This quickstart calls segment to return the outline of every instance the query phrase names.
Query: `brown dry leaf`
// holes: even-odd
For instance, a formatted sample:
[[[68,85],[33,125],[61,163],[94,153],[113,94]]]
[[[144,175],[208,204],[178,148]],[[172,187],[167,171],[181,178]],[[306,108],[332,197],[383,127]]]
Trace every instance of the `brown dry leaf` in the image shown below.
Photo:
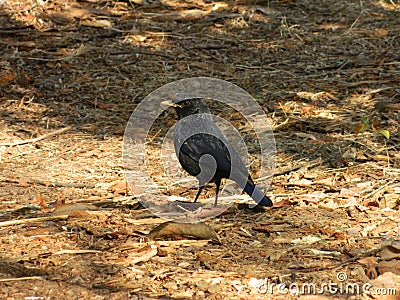
[[[365,273],[368,277],[373,279],[377,277],[377,273],[376,268],[378,264],[377,259],[377,257],[364,257],[366,258],[359,259],[358,262],[363,265],[366,266],[366,269]]]
[[[129,255],[130,261],[131,264],[134,265],[140,262],[144,262],[149,261],[152,257],[156,256],[158,252],[158,248],[156,245],[152,244],[144,247],[140,249],[130,251]]]
[[[294,245],[307,245],[312,244],[318,242],[319,242],[323,239],[322,238],[315,236],[314,236],[308,235],[310,236],[306,236],[299,238],[291,240],[290,243]]]
[[[227,208],[223,206],[220,206],[216,207],[200,207],[192,214],[190,214],[192,218],[197,219],[202,219],[210,217],[224,213],[227,209]]]
[[[314,110],[314,106],[312,105],[307,105],[309,106],[302,107],[301,110],[300,114],[304,116],[307,116],[315,114]]]
[[[385,291],[387,295],[380,294],[379,297],[372,299],[387,300],[397,300],[399,299],[398,292],[400,289],[400,276],[394,274],[390,272],[386,272],[378,277],[374,280],[370,282],[371,285],[376,291],[379,287],[381,291]]]
[[[197,253],[197,260],[204,263],[208,262],[212,262],[213,258],[212,257],[209,253],[205,252],[201,252]]]
[[[155,239],[168,236],[188,236],[195,237],[201,239],[210,239],[214,241],[221,242],[217,234],[214,229],[207,225],[203,223],[181,223],[170,221],[159,225],[151,231],[147,236],[151,239]]]
[[[127,194],[129,189],[128,184],[124,181],[122,182],[118,182],[111,187],[110,186],[110,190],[114,193],[114,195],[120,194],[121,195],[125,195]]]
[[[104,102],[97,100],[93,100],[91,101],[87,101],[93,104],[96,108],[104,109],[105,110],[111,110],[115,109],[115,105]]]
[[[15,78],[16,83],[23,87],[26,87],[31,85],[34,81],[34,79],[32,77],[25,73],[20,73],[22,74],[18,74]]]
[[[36,229],[29,230],[23,233],[23,235],[27,237],[43,235],[48,235],[49,233],[49,232],[48,228],[34,228]]]
[[[97,216],[86,211],[78,210],[74,210],[67,214],[70,219],[78,219],[88,221],[88,220],[97,219]],[[63,215],[63,213],[59,214],[56,215]]]
[[[297,92],[297,94],[296,94],[300,99],[311,100],[313,99],[314,93],[308,92]]]
[[[143,194],[144,192],[143,188],[139,186],[134,185],[130,185],[129,187],[131,191],[132,195],[136,195]]]
[[[336,96],[331,93],[324,91],[322,92],[315,93],[309,92],[297,92],[297,94],[296,94],[299,98],[307,100],[313,100],[313,101],[322,99],[327,100],[332,100],[337,101],[339,100]]]
[[[57,215],[61,215],[68,214],[74,211],[80,211],[93,210],[97,210],[97,207],[91,204],[85,203],[72,203],[68,204],[64,204],[57,207],[55,209],[53,212],[53,214]]]
[[[338,98],[333,94],[325,91],[324,94],[326,97],[326,98],[330,100],[339,101],[339,98]]]
[[[91,16],[92,12],[91,10],[85,8],[81,8],[76,6],[69,6],[69,5],[64,8],[67,8],[63,11],[64,17],[71,18],[75,18],[79,19],[86,18]]]
[[[368,129],[368,125],[363,122],[360,122],[354,127],[353,132],[356,134],[363,133]]]
[[[375,38],[383,38],[387,36],[389,32],[387,29],[381,28],[377,28],[373,30],[370,33],[370,37]]]
[[[20,179],[19,178],[17,185],[21,187],[28,187],[29,185],[29,183]]]
[[[317,139],[315,135],[309,133],[299,132],[295,132],[294,135],[299,137],[302,138],[306,139],[315,140]]]
[[[288,198],[287,198],[283,200],[273,204],[272,208],[279,208],[286,207],[290,207],[292,204]]]
[[[4,71],[0,72],[0,84],[4,84],[8,83],[13,80],[16,76],[17,75],[13,72],[7,71]]]
[[[400,111],[400,103],[391,103],[385,102],[381,101],[383,102],[377,102],[375,105],[376,108],[381,112],[398,111]]]
[[[47,207],[46,201],[43,198],[41,194],[36,194],[33,200],[34,203],[38,203],[43,209],[46,209]]]
[[[104,223],[108,218],[108,215],[104,214],[100,214],[98,217],[98,219],[100,223]]]
[[[83,20],[81,23],[82,25],[90,27],[107,28],[112,28],[112,24],[109,20],[103,19],[86,19],[88,20]]]
[[[263,224],[259,224],[252,227],[252,228],[254,231],[268,233],[273,233],[277,231],[277,229],[276,228],[269,225]]]
[[[137,34],[133,34],[129,36],[130,39],[136,42],[142,42],[146,41],[148,37],[145,35]]]
[[[310,180],[303,178],[299,180],[290,180],[290,185],[295,185],[303,187],[309,187],[313,186],[313,182]]]
[[[389,261],[383,261],[379,263],[377,268],[378,268],[380,274],[387,273],[385,272],[390,272],[397,275],[400,275],[400,260],[394,259],[393,259]]]
[[[3,43],[7,44],[8,46],[19,47],[23,47],[32,48],[36,47],[36,43],[32,41],[19,41],[7,40],[3,40]]]
[[[386,245],[380,252],[380,257],[385,260],[394,259],[392,258],[399,259],[400,259],[400,241],[395,241],[390,244],[391,245]]]
[[[388,194],[384,194],[384,201],[383,201],[379,203],[383,206],[381,207],[388,207],[394,209],[398,208],[398,207],[400,203],[399,199],[399,195],[398,194],[390,193],[386,193]]]
[[[270,4],[269,0],[236,0],[235,3],[235,5],[263,5],[268,5]]]
[[[161,22],[164,21],[191,21],[199,19],[204,17],[211,13],[212,10],[208,10],[190,9],[191,10],[186,10],[177,12],[162,14],[147,14],[152,20]]]

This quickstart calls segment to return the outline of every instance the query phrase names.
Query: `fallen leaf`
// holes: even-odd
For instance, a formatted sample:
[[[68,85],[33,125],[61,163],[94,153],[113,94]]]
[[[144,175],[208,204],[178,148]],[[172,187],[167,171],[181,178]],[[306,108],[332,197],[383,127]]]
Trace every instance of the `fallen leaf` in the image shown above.
[[[159,225],[150,232],[147,236],[151,239],[157,239],[162,237],[171,236],[188,236],[195,237],[201,239],[210,239],[216,241],[220,243],[220,239],[214,229],[207,225],[203,223],[182,223],[171,221],[167,222]]]
[[[370,282],[370,283],[373,288],[373,290],[377,291],[379,287],[380,292],[381,291],[380,295],[379,296],[375,298],[375,297],[372,299],[387,300],[397,300],[399,299],[398,295],[398,291],[400,291],[400,276],[397,275],[390,272],[386,272],[378,277],[374,280]],[[385,292],[385,296],[382,292]]]
[[[208,262],[212,262],[213,260],[212,256],[208,253],[203,252],[199,252],[198,254],[197,252],[197,260],[200,262],[204,263]]]
[[[126,181],[122,181],[124,182],[118,182],[113,185],[109,190],[111,190],[114,194],[115,195],[119,194],[122,195],[126,195],[128,191],[128,183],[127,185]]]
[[[355,126],[353,130],[355,134],[363,133],[368,129],[369,125],[366,123],[361,121],[362,122],[360,122]]]
[[[109,20],[101,19],[86,19],[88,20],[83,20],[81,23],[82,25],[90,27],[107,28],[112,28],[112,24]]]
[[[44,209],[48,208],[47,207],[46,201],[43,198],[41,194],[36,194],[33,200],[33,202],[37,203]]]
[[[301,138],[314,140],[318,139],[315,136],[315,135],[309,133],[299,132],[295,132],[294,135]]]
[[[390,138],[390,132],[387,130],[380,130],[379,133],[382,134],[388,141]]]
[[[377,257],[364,257],[366,258],[359,259],[358,262],[366,267],[365,275],[369,277],[368,278],[374,279],[378,276],[376,268],[378,264],[377,259]]]
[[[7,71],[3,71],[1,72],[0,73],[0,84],[5,84],[11,82],[16,76],[17,75],[13,72]]]
[[[377,28],[375,29],[370,32],[370,36],[374,38],[383,38],[387,36],[389,32],[387,29],[381,28]]]
[[[164,21],[191,21],[199,19],[204,17],[208,15],[211,11],[212,10],[206,10],[192,9],[190,10],[186,10],[178,12],[169,13],[161,14],[144,14],[147,15],[152,20],[161,22]]]
[[[388,245],[384,246],[380,252],[380,256],[383,260],[387,260],[395,258],[398,259],[400,259],[400,241],[395,241]]]
[[[158,248],[156,245],[152,244],[144,247],[135,251],[131,251],[129,254],[130,262],[133,266],[134,265],[140,262],[144,262],[149,261],[152,257],[156,256],[158,252]]]
[[[338,256],[342,255],[342,253],[338,251],[328,251],[324,250],[326,251],[315,249],[309,249],[309,250],[313,255],[328,256]]]
[[[400,275],[400,260],[394,259],[387,261],[382,261],[378,264],[377,268],[378,268],[380,274],[387,273],[385,272],[390,272],[397,275]]]
[[[292,204],[288,198],[287,198],[283,200],[275,203],[273,204],[272,208],[278,208],[287,207],[291,207]]]
[[[64,204],[57,207],[55,209],[53,212],[54,215],[66,215],[74,211],[82,211],[93,210],[97,210],[97,207],[91,204],[85,203],[72,203],[68,204]]]
[[[312,244],[321,241],[322,239],[318,237],[314,236],[307,236],[292,240],[291,239],[290,243],[295,245],[304,244]]]
[[[312,105],[307,105],[309,106],[302,107],[301,110],[300,114],[304,116],[309,116],[315,114],[314,110],[314,106]]]
[[[23,87],[31,86],[34,81],[34,79],[32,77],[25,73],[20,73],[22,74],[18,74],[15,78],[16,83]]]

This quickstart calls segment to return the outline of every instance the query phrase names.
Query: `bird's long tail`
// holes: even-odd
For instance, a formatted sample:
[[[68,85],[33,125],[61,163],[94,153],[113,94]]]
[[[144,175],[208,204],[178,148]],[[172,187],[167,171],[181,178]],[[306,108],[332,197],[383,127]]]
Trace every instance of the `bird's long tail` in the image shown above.
[[[244,188],[244,190],[248,195],[252,197],[254,201],[258,203],[258,205],[263,206],[273,206],[273,203],[270,198],[265,195],[254,183],[251,179],[249,179],[246,184]]]

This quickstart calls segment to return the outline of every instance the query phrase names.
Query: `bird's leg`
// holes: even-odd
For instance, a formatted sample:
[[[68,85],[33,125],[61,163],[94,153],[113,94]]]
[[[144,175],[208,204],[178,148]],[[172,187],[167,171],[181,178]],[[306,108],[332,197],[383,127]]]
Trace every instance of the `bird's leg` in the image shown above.
[[[195,197],[194,203],[195,202],[197,202],[198,198],[205,186],[203,185],[198,187],[200,188],[199,189]]]
[[[216,192],[214,206],[215,208],[217,205],[218,195],[220,187],[221,181],[221,179],[217,179],[215,182],[216,186]]]

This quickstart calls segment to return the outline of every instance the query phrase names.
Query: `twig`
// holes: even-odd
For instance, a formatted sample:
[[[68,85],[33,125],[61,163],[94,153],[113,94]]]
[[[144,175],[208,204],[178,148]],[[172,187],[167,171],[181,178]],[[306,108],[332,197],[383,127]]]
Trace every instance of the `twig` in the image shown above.
[[[53,181],[45,181],[33,179],[16,179],[4,177],[0,177],[0,182],[4,182],[17,183],[24,182],[33,184],[37,184],[45,186],[61,187],[80,188],[94,188],[96,184],[84,183],[86,184],[74,183],[65,183]]]
[[[358,141],[354,139],[348,138],[342,138],[343,141],[347,141],[363,146],[368,149],[372,152],[376,153],[380,153],[381,151],[378,149],[374,149],[365,144]]]
[[[33,222],[40,222],[56,220],[63,220],[68,218],[70,216],[66,215],[57,215],[53,216],[43,217],[33,218],[23,219],[0,222],[0,227],[11,226],[16,225],[25,224]]]
[[[43,277],[39,276],[32,276],[30,277],[26,277],[10,278],[6,278],[0,279],[0,282],[5,282],[16,281],[33,280],[40,280],[44,279]]]
[[[101,253],[101,251],[99,250],[80,249],[77,250],[65,249],[54,253],[54,255],[72,254],[88,254],[97,253]]]
[[[141,248],[146,245],[153,244],[158,245],[162,247],[174,247],[181,246],[185,247],[194,246],[203,247],[209,244],[212,240],[189,240],[169,241],[165,241],[159,240],[161,241],[137,242],[127,243],[116,247],[109,250],[111,251],[118,250],[120,251],[124,251],[137,248]]]
[[[338,268],[358,260],[362,258],[372,256],[376,256],[379,251],[381,251],[382,247],[378,249],[374,249],[366,253],[350,258],[344,260],[344,261],[326,266],[311,267],[303,269],[293,268],[292,271],[300,273],[306,273],[324,271]]]
[[[152,218],[138,219],[124,218],[124,221],[130,224],[141,225],[156,224],[160,224],[165,222],[165,219],[159,218]]]
[[[30,143],[34,143],[38,141],[42,140],[51,136],[60,134],[71,129],[73,127],[71,126],[67,126],[69,127],[62,128],[45,134],[39,137],[25,140],[20,141],[11,143],[0,143],[0,146],[15,146]]]
[[[288,119],[287,115],[285,121],[275,126],[274,126],[273,130],[276,131],[282,127],[283,127],[289,123],[289,117]],[[285,115],[287,114],[285,113],[284,111]]]
[[[29,60],[46,61],[50,61],[48,62],[57,61],[65,61],[77,56],[78,56],[85,52],[90,51],[83,45],[80,46],[69,54],[65,56],[59,57],[61,58],[55,58],[49,59],[45,58],[33,57],[21,57]],[[46,54],[53,55],[52,53],[48,52],[46,52]]]
[[[395,182],[398,179],[394,178],[396,179],[393,179],[385,184],[379,188],[362,197],[364,199],[368,199],[370,198],[375,194],[384,189],[388,186]]]
[[[304,162],[297,164],[293,166],[284,167],[280,168],[274,172],[274,176],[283,175],[302,168],[311,168],[321,164],[324,161],[320,158],[308,162]],[[260,180],[260,179],[261,178],[257,179]]]

